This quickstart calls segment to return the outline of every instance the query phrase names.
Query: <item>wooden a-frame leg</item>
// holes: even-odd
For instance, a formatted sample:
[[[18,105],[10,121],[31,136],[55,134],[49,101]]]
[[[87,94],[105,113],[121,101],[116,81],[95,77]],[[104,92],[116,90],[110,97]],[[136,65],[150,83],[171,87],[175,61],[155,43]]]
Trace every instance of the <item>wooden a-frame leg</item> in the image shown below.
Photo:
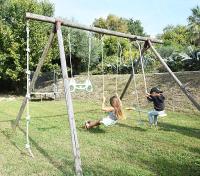
[[[34,86],[40,72],[42,66],[46,57],[51,46],[52,45],[55,34],[55,27],[54,25],[53,30],[52,30],[47,43],[42,54],[41,59],[40,57],[39,62],[38,64],[35,72],[34,73],[33,78],[30,84],[30,92],[31,92]],[[27,103],[27,100],[30,98],[29,95],[26,95],[24,98],[19,111],[17,116],[15,122],[12,127],[13,127],[14,131],[16,128],[17,125],[18,127],[19,123],[20,119],[21,121],[21,117],[23,113]]]
[[[61,22],[57,20],[56,25],[57,35],[59,48],[61,64],[62,73],[64,84],[64,89],[66,105],[67,110],[68,114],[70,128],[72,145],[72,149],[74,157],[75,165],[75,171],[77,176],[82,176],[81,160],[80,155],[78,140],[76,129],[76,125],[75,124],[73,106],[72,99],[69,86],[69,83],[67,69],[65,53],[64,48],[62,33],[61,28]]]
[[[188,98],[196,108],[200,111],[200,104],[197,103],[197,102],[190,93],[186,90],[184,85],[181,82],[171,70],[160,55],[153,46],[150,40],[148,40],[149,45],[152,50],[162,64],[169,73],[170,75],[179,86],[182,91]]]

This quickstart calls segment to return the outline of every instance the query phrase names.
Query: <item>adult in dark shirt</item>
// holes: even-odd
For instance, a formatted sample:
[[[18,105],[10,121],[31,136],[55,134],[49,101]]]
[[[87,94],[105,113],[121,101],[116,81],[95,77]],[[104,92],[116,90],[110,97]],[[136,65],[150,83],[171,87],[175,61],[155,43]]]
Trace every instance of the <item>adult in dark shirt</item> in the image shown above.
[[[157,126],[158,119],[158,115],[160,114],[164,114],[165,113],[164,110],[165,106],[164,102],[165,98],[163,95],[163,92],[156,87],[153,87],[150,92],[149,94],[148,92],[146,96],[147,98],[151,103],[152,101],[154,105],[154,109],[153,110],[148,112],[149,122],[149,123],[151,127],[154,123],[154,125]]]

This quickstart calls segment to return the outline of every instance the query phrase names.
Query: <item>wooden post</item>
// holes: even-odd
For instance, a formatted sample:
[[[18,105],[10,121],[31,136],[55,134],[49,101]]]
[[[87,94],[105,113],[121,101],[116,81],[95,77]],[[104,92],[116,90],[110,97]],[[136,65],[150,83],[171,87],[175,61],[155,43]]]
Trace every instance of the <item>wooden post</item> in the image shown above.
[[[55,27],[54,25],[53,30],[52,30],[47,43],[45,47],[42,55],[40,59],[35,72],[34,73],[33,78],[30,84],[30,93],[31,93],[36,81],[42,66],[50,48],[54,38],[55,34]],[[14,131],[19,124],[20,119],[21,121],[21,117],[23,113],[27,103],[27,101],[30,97],[29,96],[25,96],[22,103],[19,111],[15,121],[15,124],[13,124],[13,130],[14,128]]]
[[[184,85],[181,82],[171,70],[165,62],[160,55],[153,46],[151,42],[151,41],[148,40],[149,45],[152,50],[159,60],[169,73],[174,80],[179,86],[182,91],[188,98],[196,108],[200,111],[200,104],[198,104],[191,94],[186,90]]]
[[[123,91],[120,96],[121,101],[122,100],[131,82],[133,78],[133,75],[132,72],[127,82]],[[135,66],[135,71],[136,69],[137,68],[139,64],[139,60],[138,60],[135,65],[134,68]]]
[[[59,19],[60,22],[61,20],[62,25],[65,26],[79,29],[89,31],[98,33],[103,34],[114,36],[126,38],[133,40],[144,41],[150,40],[154,43],[158,43],[162,44],[163,42],[160,40],[148,37],[139,36],[135,35],[127,34],[110,30],[103,29],[101,28],[85,26],[86,25],[77,24],[73,22],[68,21]],[[36,14],[30,13],[26,13],[26,18],[29,19],[45,22],[51,23],[55,24],[56,20],[55,18],[51,17],[44,16]]]
[[[70,91],[69,87],[69,83],[67,69],[65,53],[64,48],[62,33],[61,28],[61,21],[57,21],[56,23],[56,27],[57,33],[58,41],[60,56],[62,73],[63,77],[64,85],[64,91],[65,95],[66,107],[68,112],[68,116],[70,127],[71,135],[72,147],[75,163],[75,171],[77,176],[81,176],[83,175],[82,172],[80,154],[78,140],[76,131],[76,127],[74,117],[73,105]]]

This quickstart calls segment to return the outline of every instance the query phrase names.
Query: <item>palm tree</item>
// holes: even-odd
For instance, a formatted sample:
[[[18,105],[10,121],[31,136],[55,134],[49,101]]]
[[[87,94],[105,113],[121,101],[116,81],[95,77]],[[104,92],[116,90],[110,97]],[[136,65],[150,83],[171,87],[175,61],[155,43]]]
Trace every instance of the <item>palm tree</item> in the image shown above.
[[[192,15],[188,17],[189,24],[189,28],[191,32],[191,41],[194,42],[195,45],[200,46],[200,9],[198,5],[194,8],[190,10],[192,10]]]

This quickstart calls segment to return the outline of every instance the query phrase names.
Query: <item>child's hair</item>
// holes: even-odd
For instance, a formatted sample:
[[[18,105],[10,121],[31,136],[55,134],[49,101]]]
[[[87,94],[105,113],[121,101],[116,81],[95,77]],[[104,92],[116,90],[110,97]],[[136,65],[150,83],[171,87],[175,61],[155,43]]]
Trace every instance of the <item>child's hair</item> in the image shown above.
[[[110,105],[114,108],[116,116],[119,118],[117,119],[125,119],[125,117],[122,110],[122,105],[120,99],[116,96],[112,96],[110,99]]]

